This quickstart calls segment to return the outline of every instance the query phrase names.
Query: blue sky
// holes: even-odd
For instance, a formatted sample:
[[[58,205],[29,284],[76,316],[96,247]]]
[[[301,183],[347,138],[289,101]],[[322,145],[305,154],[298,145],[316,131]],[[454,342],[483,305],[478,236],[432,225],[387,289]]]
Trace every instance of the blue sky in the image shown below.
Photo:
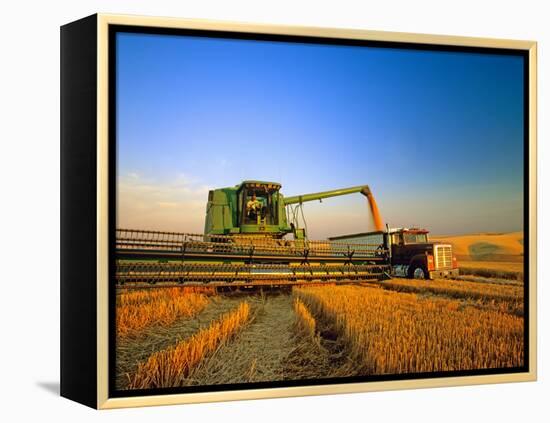
[[[440,234],[522,230],[523,102],[523,64],[521,58],[510,56],[321,45],[140,34],[119,34],[117,40],[117,129],[119,201],[118,225],[202,232],[207,189],[234,185],[247,178],[281,182],[286,196],[368,183],[377,199],[385,222],[393,226],[420,225]],[[372,224],[363,197],[357,195],[304,205],[310,236],[317,238],[370,229]]]

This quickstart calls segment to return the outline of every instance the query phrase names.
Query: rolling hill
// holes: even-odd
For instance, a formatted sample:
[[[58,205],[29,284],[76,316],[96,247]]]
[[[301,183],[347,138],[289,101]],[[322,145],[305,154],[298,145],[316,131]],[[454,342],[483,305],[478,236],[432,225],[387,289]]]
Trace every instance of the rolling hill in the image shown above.
[[[453,245],[454,252],[458,260],[469,261],[486,261],[519,262],[523,262],[523,232],[514,232],[510,233],[484,233],[454,236],[430,236],[432,241],[447,242]]]

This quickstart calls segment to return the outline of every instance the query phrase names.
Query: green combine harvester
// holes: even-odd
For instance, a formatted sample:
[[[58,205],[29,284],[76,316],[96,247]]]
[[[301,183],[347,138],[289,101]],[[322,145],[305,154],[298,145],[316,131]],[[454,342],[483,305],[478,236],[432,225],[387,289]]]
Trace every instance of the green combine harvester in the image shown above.
[[[367,198],[377,231],[383,232],[382,224],[376,203],[367,185],[288,197],[283,197],[280,183],[257,181],[245,181],[237,186],[211,190],[208,195],[204,234],[196,234],[128,229],[116,229],[116,280],[118,284],[155,284],[170,285],[176,283],[191,285],[212,284],[216,286],[231,284],[235,286],[271,286],[313,283],[332,283],[383,279],[389,272],[388,251],[382,244],[351,244],[343,242],[317,241],[308,239],[306,227],[299,226],[300,217],[306,226],[302,207],[303,203],[338,196],[360,193]]]

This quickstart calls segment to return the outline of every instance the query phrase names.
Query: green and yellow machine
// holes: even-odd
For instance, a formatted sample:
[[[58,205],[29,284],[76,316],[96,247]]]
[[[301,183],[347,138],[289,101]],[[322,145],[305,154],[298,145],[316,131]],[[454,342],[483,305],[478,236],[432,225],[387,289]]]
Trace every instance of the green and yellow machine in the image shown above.
[[[289,234],[293,234],[295,239],[306,239],[305,229],[296,227],[296,210],[288,206],[295,206],[300,207],[303,203],[333,197],[358,193],[365,195],[369,201],[375,220],[376,230],[382,230],[382,224],[374,199],[368,186],[364,185],[290,197],[285,198],[280,192],[281,185],[273,182],[253,181],[245,181],[237,186],[213,190],[209,192],[206,214],[205,231],[205,236],[218,235],[235,235],[248,236],[252,235],[279,239]]]
[[[132,282],[202,284],[207,283],[221,285],[229,283],[246,286],[299,284],[314,282],[345,282],[384,278],[389,269],[387,248],[380,244],[374,245],[310,240],[305,228],[298,227],[299,216],[305,221],[302,208],[303,203],[338,196],[360,193],[367,198],[377,231],[383,231],[380,215],[374,198],[368,186],[364,185],[296,196],[284,197],[279,183],[247,180],[233,187],[211,190],[208,195],[204,234],[199,234],[123,229],[117,229],[116,242],[117,266],[116,277],[118,283],[123,284]]]

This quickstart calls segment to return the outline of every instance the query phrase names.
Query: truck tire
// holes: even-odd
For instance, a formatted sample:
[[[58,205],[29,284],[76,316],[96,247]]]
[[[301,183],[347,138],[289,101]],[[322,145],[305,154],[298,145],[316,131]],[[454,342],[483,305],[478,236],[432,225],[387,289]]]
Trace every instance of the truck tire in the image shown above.
[[[424,265],[420,263],[414,263],[409,267],[408,276],[409,278],[414,279],[422,279],[424,280],[429,279],[429,273]]]

